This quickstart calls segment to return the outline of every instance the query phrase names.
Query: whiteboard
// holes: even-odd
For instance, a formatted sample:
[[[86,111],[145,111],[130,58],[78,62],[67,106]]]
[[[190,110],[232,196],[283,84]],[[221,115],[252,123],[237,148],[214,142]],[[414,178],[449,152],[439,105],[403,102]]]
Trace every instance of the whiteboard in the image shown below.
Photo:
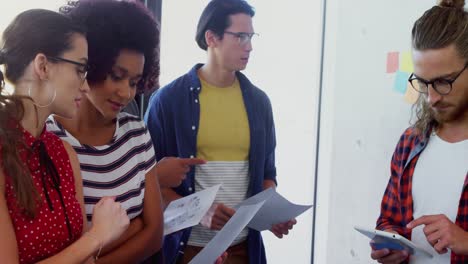
[[[380,202],[390,175],[390,159],[399,138],[405,128],[409,126],[411,110],[411,104],[405,101],[406,83],[399,73],[406,74],[402,70],[411,71],[407,61],[410,57],[412,24],[425,11],[435,4],[435,0],[327,0],[324,54],[321,116],[319,149],[317,206],[315,228],[316,232],[314,254],[314,263],[375,263],[370,258],[369,240],[353,229],[354,225],[374,227],[380,210]],[[389,51],[398,55],[398,65],[389,65],[389,70],[387,66]],[[395,85],[399,77],[403,84]]]

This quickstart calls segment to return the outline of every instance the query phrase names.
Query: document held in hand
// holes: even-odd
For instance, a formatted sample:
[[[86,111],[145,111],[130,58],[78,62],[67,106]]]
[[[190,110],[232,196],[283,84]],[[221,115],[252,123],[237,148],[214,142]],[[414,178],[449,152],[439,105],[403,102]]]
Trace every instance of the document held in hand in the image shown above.
[[[226,224],[206,246],[201,250],[199,254],[195,256],[189,264],[199,264],[214,263],[217,258],[227,249],[239,234],[246,226],[259,231],[267,230],[276,224],[285,222],[298,216],[313,206],[296,205],[290,202],[276,192],[273,188],[270,188],[250,198],[235,206],[236,212]]]
[[[180,230],[197,225],[213,203],[217,193],[221,185],[219,184],[177,200],[172,201],[168,206],[164,212],[164,236]]]
[[[218,257],[222,255],[225,250],[229,247],[234,240],[245,227],[258,211],[264,202],[260,202],[255,204],[242,206],[236,210],[236,212],[225,225],[216,235],[189,263],[190,264],[201,264],[214,263]]]
[[[254,196],[253,196],[236,206],[238,209],[240,206],[256,204],[262,201],[265,202],[247,226],[258,231],[270,230],[274,224],[282,223],[295,218],[303,213],[313,206],[311,205],[297,205],[292,203],[276,192],[275,188],[270,188]]]

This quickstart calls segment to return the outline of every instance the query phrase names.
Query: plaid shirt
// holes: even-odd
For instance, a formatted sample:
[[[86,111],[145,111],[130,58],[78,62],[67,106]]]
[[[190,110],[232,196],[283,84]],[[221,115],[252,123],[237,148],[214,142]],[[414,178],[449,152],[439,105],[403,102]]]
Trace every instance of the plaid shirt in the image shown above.
[[[392,229],[407,238],[411,240],[411,230],[406,228],[406,225],[413,220],[412,179],[416,164],[421,153],[426,147],[433,129],[429,129],[426,133],[420,134],[416,133],[415,128],[408,128],[401,137],[392,158],[391,165],[391,177],[383,197],[381,205],[381,212],[377,222],[377,229],[382,230]],[[467,171],[462,194],[460,199],[456,221],[455,223],[464,230],[468,232],[468,173]],[[468,263],[468,256],[457,255],[451,252],[451,263],[454,264]]]

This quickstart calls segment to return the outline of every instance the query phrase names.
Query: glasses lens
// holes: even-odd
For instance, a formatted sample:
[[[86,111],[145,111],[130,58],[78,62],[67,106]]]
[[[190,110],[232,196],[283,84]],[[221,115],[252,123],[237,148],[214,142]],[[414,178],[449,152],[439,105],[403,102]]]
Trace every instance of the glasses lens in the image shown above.
[[[88,73],[89,72],[85,69],[81,70],[76,71],[78,72],[78,75],[81,81],[82,81],[82,85],[85,81]]]
[[[434,82],[435,90],[437,90],[440,94],[445,95],[449,93],[450,93],[451,89],[451,84],[446,80],[440,79],[442,80],[437,80]]]
[[[250,36],[247,34],[239,34],[239,40],[241,45],[243,45],[247,44],[250,40]]]
[[[427,85],[423,82],[417,79],[413,79],[411,80],[410,80],[412,87],[417,91],[421,93],[427,93]]]

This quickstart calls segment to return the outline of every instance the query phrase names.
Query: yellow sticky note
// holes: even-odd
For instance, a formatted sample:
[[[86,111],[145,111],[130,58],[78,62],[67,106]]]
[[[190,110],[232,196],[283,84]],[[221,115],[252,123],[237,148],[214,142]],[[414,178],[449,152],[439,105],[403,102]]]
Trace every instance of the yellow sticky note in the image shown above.
[[[410,83],[409,82],[405,93],[405,94],[404,98],[406,102],[410,104],[414,104],[417,100],[420,94],[419,92],[418,92],[412,87]]]
[[[402,52],[401,54],[400,67],[400,71],[404,72],[411,73],[414,71],[414,68],[412,60],[411,52],[407,51],[408,52]]]

